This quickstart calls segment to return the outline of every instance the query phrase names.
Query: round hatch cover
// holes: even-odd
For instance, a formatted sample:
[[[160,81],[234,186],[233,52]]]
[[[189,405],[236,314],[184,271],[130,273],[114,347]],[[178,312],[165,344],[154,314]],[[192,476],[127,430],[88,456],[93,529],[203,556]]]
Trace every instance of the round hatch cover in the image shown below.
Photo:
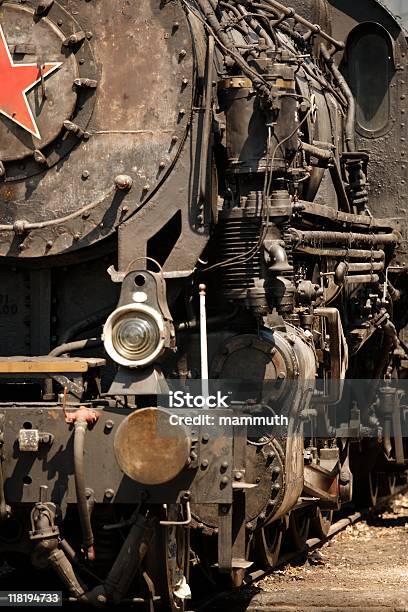
[[[75,108],[77,96],[73,81],[78,77],[77,64],[74,56],[64,51],[64,33],[48,19],[36,19],[33,11],[28,8],[11,4],[4,4],[1,9],[0,38],[0,160],[4,162],[21,159],[45,147],[59,135],[63,127],[63,122],[71,117]]]

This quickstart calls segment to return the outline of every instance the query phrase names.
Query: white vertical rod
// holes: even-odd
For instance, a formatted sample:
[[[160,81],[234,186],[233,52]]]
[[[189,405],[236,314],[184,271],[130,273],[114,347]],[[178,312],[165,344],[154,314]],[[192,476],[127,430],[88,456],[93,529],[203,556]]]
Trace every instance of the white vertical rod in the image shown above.
[[[207,333],[206,299],[206,284],[199,284],[200,308],[200,343],[201,365],[202,393],[204,397],[208,397],[209,393],[208,378],[208,356]]]

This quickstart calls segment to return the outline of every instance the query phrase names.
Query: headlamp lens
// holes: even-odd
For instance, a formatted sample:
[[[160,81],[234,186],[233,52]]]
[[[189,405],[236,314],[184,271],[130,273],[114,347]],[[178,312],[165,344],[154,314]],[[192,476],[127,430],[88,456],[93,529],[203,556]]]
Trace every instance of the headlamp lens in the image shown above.
[[[140,361],[146,359],[155,352],[160,342],[160,331],[154,318],[147,313],[141,312],[136,314],[131,313],[119,319],[114,325],[112,332],[112,342],[114,347],[119,354],[126,359],[133,361]]]

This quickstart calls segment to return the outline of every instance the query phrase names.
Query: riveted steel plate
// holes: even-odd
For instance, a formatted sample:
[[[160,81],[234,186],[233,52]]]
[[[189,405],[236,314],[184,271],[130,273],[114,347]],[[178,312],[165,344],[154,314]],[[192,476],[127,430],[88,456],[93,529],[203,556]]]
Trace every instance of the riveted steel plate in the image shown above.
[[[39,82],[27,93],[27,99],[32,113],[34,124],[38,127],[39,137],[35,136],[15,121],[5,116],[0,105],[0,158],[2,162],[20,160],[33,154],[34,149],[41,150],[57,138],[63,128],[63,122],[71,117],[75,108],[77,97],[73,81],[79,76],[74,55],[67,54],[63,44],[65,37],[63,32],[48,19],[34,20],[34,11],[27,7],[14,4],[3,4],[0,10],[1,25],[12,61],[12,67],[7,74],[10,78],[2,87],[10,87],[9,96],[16,105],[24,94],[20,91],[13,91],[13,75],[23,69],[27,65],[38,65],[36,80],[41,78],[40,67],[49,63],[61,63],[50,75],[43,75],[43,83]],[[13,117],[16,113],[17,107],[9,114]]]
[[[0,256],[27,258],[51,256],[88,246],[107,237],[128,217],[147,202],[171,171],[184,143],[191,117],[194,56],[191,34],[186,15],[179,3],[154,0],[112,2],[108,0],[88,1],[55,1],[45,17],[33,19],[33,30],[40,27],[60,30],[67,37],[78,31],[86,34],[81,44],[65,50],[65,62],[76,61],[80,77],[97,81],[97,88],[77,91],[78,99],[71,121],[80,128],[78,132],[63,128],[58,137],[41,150],[46,159],[42,165],[30,157],[18,162],[5,162],[6,175],[0,185],[0,225],[7,228],[0,230]],[[129,175],[134,182],[129,192],[115,189],[115,177],[121,174]],[[16,220],[31,223],[46,223],[46,227],[15,234]],[[39,0],[26,0],[24,10],[34,12]],[[5,2],[0,10],[9,12],[17,10],[17,3]],[[47,119],[44,114],[43,130],[47,130]],[[61,112],[61,124],[67,119]],[[45,83],[50,86],[53,75]]]

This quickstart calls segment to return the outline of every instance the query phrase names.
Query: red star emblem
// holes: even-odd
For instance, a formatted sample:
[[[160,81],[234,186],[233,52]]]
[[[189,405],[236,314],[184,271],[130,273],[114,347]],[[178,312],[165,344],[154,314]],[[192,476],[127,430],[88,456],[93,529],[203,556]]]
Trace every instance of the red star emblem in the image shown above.
[[[2,114],[37,138],[41,138],[32,110],[27,99],[27,93],[44,78],[47,77],[61,66],[63,62],[46,63],[40,67],[36,64],[14,63],[8,47],[6,39],[1,24],[0,27],[0,114]]]

